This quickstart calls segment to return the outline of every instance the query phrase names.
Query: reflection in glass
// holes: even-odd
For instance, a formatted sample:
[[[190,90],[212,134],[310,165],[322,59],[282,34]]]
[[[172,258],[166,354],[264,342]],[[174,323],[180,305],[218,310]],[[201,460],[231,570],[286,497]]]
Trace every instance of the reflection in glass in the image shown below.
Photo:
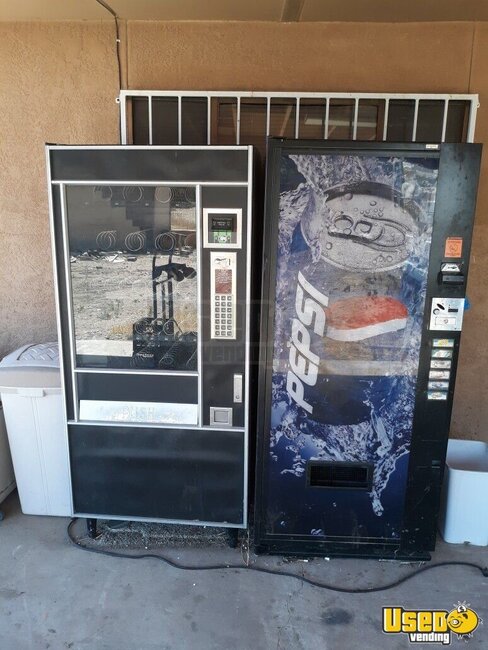
[[[181,101],[181,113],[182,145],[206,145],[208,140],[207,135],[207,97],[191,97],[187,98],[183,97]]]
[[[178,144],[178,101],[176,97],[152,97],[152,144],[167,145]]]
[[[304,99],[300,102],[299,125],[299,137],[307,139],[324,139],[326,106],[326,101],[323,99]]]
[[[133,144],[144,145],[148,145],[149,143],[148,97],[133,97],[130,104],[132,119],[132,140]]]
[[[358,104],[358,115],[356,137],[357,140],[366,140],[370,141],[381,140],[383,135],[382,131],[384,114],[384,101],[372,100],[360,100]]]
[[[237,99],[232,97],[227,97],[223,98],[216,98],[212,99],[212,113],[211,136],[211,144],[231,145],[236,144],[237,138]]]
[[[442,135],[443,118],[445,105],[444,101],[434,100],[419,101],[416,135],[416,142],[440,142]]]
[[[354,112],[354,101],[347,99],[331,99],[329,106],[328,138],[334,140],[347,140],[352,139]]]
[[[253,145],[264,159],[266,148],[266,134],[267,112],[267,102],[266,98],[241,98],[240,117],[240,144]]]
[[[296,99],[282,98],[272,98],[270,106],[270,119],[269,132],[270,136],[291,138],[295,138]]]
[[[446,127],[445,142],[465,142],[467,138],[467,130],[470,104],[468,101],[454,100],[449,102],[449,107]]]
[[[398,142],[411,141],[412,137],[415,108],[415,100],[390,100],[389,105],[387,135],[387,141]]]
[[[66,198],[77,367],[134,368],[186,371],[197,371],[197,270],[195,189],[191,187],[139,186],[134,184],[123,186],[67,186]]]

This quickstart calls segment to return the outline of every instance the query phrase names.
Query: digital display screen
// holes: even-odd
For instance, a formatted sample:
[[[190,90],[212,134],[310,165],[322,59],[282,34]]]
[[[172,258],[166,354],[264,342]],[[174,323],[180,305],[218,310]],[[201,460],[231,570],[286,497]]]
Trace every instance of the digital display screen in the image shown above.
[[[235,231],[235,215],[220,215],[216,216],[211,216],[211,231]]]
[[[215,294],[231,294],[232,290],[232,273],[231,269],[215,269]]]

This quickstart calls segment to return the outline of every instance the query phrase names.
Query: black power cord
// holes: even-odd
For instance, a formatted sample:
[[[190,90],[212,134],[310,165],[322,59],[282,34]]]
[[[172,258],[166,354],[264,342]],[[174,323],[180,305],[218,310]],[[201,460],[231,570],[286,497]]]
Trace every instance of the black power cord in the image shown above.
[[[105,9],[113,16],[115,24],[116,40],[116,52],[118,71],[119,94],[122,89],[122,74],[120,52],[120,39],[119,22],[119,18],[117,14],[113,8],[104,0],[94,0]]]
[[[73,536],[72,529],[78,519],[74,517],[68,526],[67,533],[70,541],[77,547],[96,554],[125,559],[155,559],[161,561],[174,568],[189,571],[210,571],[230,569],[235,570],[245,570],[277,576],[289,577],[299,580],[312,586],[340,593],[361,594],[385,591],[396,587],[422,573],[444,566],[462,566],[474,568],[481,572],[484,577],[488,577],[488,567],[483,567],[475,563],[458,561],[447,561],[425,566],[391,583],[381,586],[365,588],[345,588],[317,581],[311,578],[285,571],[277,571],[254,565],[238,564],[221,564],[198,566],[185,565],[162,555],[147,553],[137,555],[115,551],[110,551],[89,547],[82,544]]]

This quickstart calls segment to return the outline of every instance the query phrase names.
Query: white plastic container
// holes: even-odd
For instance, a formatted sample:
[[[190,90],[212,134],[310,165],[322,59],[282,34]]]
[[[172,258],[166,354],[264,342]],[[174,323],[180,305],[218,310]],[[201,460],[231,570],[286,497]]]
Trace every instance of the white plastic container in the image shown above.
[[[69,516],[72,512],[71,489],[65,418],[62,397],[59,364],[58,347],[55,342],[21,347],[0,361],[0,390],[17,486],[23,514]]]
[[[15,481],[7,435],[3,411],[3,407],[0,401],[0,503],[15,489]]]
[[[449,439],[443,488],[441,498],[441,505],[439,525],[442,536],[447,543],[469,543],[475,545],[484,546],[488,545],[488,443],[476,441]]]

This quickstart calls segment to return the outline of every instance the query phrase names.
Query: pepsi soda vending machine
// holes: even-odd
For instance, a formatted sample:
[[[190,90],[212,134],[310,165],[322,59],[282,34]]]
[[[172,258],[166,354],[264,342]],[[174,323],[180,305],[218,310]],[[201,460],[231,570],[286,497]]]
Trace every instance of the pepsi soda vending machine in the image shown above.
[[[461,333],[481,151],[481,144],[408,144],[312,141],[271,139],[268,152],[260,370],[255,529],[256,551],[271,553],[406,558],[428,558],[435,545],[437,514],[448,435]]]
[[[66,446],[71,468],[73,514],[93,522],[98,518],[175,522],[242,528],[247,527],[250,339],[252,147],[129,146],[51,146],[47,148],[53,245],[66,419]]]

